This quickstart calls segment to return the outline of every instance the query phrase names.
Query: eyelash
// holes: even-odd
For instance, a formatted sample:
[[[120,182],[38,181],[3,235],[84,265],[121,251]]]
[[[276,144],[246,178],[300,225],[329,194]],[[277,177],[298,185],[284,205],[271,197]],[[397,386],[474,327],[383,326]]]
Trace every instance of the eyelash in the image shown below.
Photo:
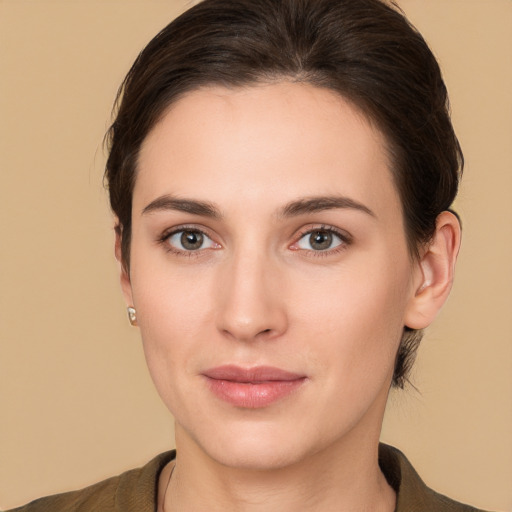
[[[325,257],[337,254],[346,249],[352,242],[352,238],[348,234],[330,226],[323,225],[318,227],[309,228],[301,230],[292,245],[297,245],[302,238],[313,233],[318,232],[330,233],[340,239],[341,243],[332,249],[320,250],[308,250],[297,248],[291,250],[298,251],[307,251],[308,255],[315,257]],[[179,226],[163,233],[157,241],[163,245],[165,250],[170,253],[180,256],[187,257],[199,257],[203,253],[204,249],[192,250],[182,250],[174,248],[169,242],[169,238],[179,233],[186,232],[197,233],[211,240],[213,240],[205,231],[194,226]]]
[[[337,254],[347,249],[346,248],[352,244],[352,237],[347,233],[330,226],[323,225],[318,227],[307,228],[301,231],[292,245],[298,244],[300,240],[306,236],[316,232],[322,232],[329,233],[337,237],[341,240],[340,244],[332,249],[320,250],[307,250],[309,256],[317,258],[328,257]],[[301,249],[293,249],[298,251]]]
[[[164,249],[169,253],[179,256],[191,258],[192,257],[200,257],[204,249],[194,250],[181,250],[174,247],[169,243],[169,239],[174,235],[184,232],[197,233],[211,240],[213,239],[205,231],[193,226],[184,226],[180,226],[164,232],[158,240],[159,243],[164,246]]]

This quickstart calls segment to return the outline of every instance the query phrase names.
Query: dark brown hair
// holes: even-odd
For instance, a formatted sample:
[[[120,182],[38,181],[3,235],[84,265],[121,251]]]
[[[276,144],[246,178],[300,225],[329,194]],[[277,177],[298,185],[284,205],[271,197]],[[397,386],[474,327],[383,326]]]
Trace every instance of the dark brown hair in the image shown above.
[[[394,180],[401,199],[407,239],[412,258],[417,257],[419,249],[432,238],[438,214],[450,207],[456,195],[464,158],[450,121],[447,93],[437,61],[422,37],[396,7],[379,0],[205,0],[184,13],[161,31],[141,52],[119,89],[117,100],[117,115],[107,135],[109,154],[105,175],[112,209],[118,219],[124,267],[129,270],[132,194],[137,171],[137,159],[142,142],[170,104],[186,93],[207,85],[219,85],[231,88],[279,80],[301,82],[336,91],[360,109],[386,135]],[[414,358],[422,333],[405,327],[395,366],[393,385],[403,387]]]

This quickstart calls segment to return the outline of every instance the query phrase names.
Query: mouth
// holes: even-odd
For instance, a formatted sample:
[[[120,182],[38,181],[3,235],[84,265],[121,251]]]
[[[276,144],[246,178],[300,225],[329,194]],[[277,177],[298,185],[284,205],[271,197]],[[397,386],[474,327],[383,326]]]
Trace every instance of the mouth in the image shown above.
[[[203,373],[211,392],[218,398],[236,407],[254,409],[265,407],[290,395],[300,388],[308,378],[304,375],[290,372],[275,367],[263,366],[248,368],[244,368],[234,365],[226,365],[209,369]]]

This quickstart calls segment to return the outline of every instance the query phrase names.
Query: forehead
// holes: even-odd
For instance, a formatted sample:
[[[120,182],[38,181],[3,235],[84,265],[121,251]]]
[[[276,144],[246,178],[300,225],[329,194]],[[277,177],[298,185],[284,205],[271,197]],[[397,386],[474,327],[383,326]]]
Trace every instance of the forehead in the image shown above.
[[[228,205],[238,201],[274,203],[292,200],[298,196],[338,193],[371,203],[377,209],[397,200],[389,165],[385,138],[356,107],[335,92],[305,84],[282,82],[231,89],[220,87],[204,88],[188,93],[170,107],[146,138],[141,148],[134,197],[134,210],[162,194],[194,196]]]

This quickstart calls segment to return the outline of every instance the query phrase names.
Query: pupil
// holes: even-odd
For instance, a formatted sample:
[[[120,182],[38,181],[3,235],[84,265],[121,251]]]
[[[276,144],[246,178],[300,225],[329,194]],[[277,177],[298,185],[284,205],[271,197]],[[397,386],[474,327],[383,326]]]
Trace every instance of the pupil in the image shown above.
[[[315,231],[310,236],[310,243],[312,248],[318,250],[323,250],[327,249],[331,246],[332,242],[332,234],[328,232],[324,231]]]
[[[198,232],[184,232],[181,236],[181,243],[184,248],[188,250],[192,250],[199,249],[203,242],[203,235]]]

